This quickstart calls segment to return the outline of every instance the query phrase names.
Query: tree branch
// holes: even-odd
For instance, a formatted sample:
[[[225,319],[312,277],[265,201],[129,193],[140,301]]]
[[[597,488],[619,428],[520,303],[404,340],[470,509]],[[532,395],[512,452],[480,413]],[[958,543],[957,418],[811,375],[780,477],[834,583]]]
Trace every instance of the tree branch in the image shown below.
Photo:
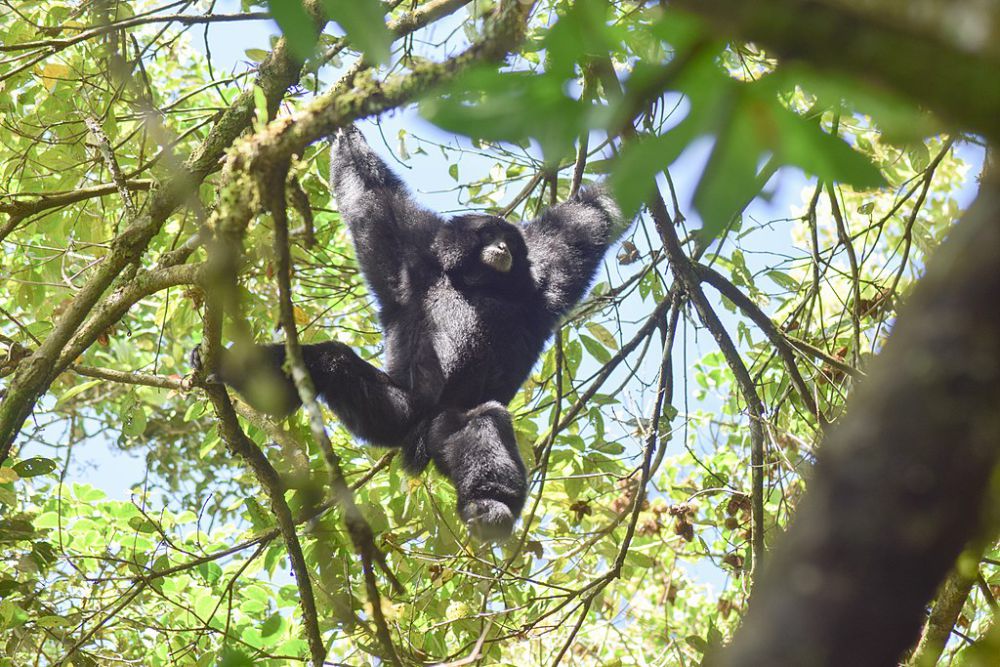
[[[945,120],[961,128],[980,133],[995,142],[1000,140],[1000,88],[996,81],[1000,61],[990,48],[973,49],[948,43],[938,36],[899,25],[897,21],[861,15],[836,4],[814,0],[760,0],[752,3],[739,0],[679,0],[676,4],[702,16],[723,31],[744,40],[761,44],[788,61],[803,61],[819,69],[846,75],[884,86],[937,113]]]
[[[504,58],[523,38],[528,17],[537,0],[517,0],[502,4],[497,16],[488,26],[486,37],[458,55],[439,63],[416,63],[409,73],[393,76],[382,82],[376,81],[370,71],[355,70],[302,111],[289,118],[283,118],[271,123],[263,130],[239,146],[244,163],[251,168],[261,168],[266,171],[268,163],[277,164],[288,160],[294,155],[301,154],[308,145],[331,134],[337,129],[356,119],[374,115],[399,106],[431,88],[449,81],[473,64],[498,61]]]
[[[683,251],[662,197],[657,190],[650,199],[650,208],[673,272],[682,285],[705,327],[710,331],[732,372],[749,410],[749,427],[751,443],[751,500],[753,569],[759,567],[765,550],[764,529],[764,448],[765,442],[763,424],[765,409],[754,384],[736,346],[704,294],[694,264]]]
[[[290,366],[291,375],[307,415],[311,433],[322,451],[327,468],[330,488],[337,505],[341,508],[349,536],[361,559],[376,632],[390,664],[401,665],[381,606],[381,598],[374,575],[373,564],[378,563],[398,587],[402,586],[388,568],[383,555],[375,545],[373,532],[357,505],[343,475],[339,457],[335,452],[326,430],[316,392],[302,356],[291,298],[291,265],[285,187],[287,176],[287,165],[278,165],[276,171],[268,174],[259,174],[258,184],[274,220],[276,261],[276,279],[279,290],[280,322],[286,338],[287,359]]]
[[[229,449],[249,466],[268,496],[272,510],[285,543],[299,593],[299,603],[302,610],[304,627],[314,667],[322,667],[326,653],[319,628],[317,610],[309,573],[297,534],[293,517],[284,496],[284,485],[274,468],[260,449],[245,434],[241,428],[225,387],[220,384],[205,385],[205,390],[215,409],[219,434]],[[214,364],[221,336],[223,308],[222,290],[209,290],[206,307],[206,334],[203,341],[208,359]]]
[[[912,667],[925,667],[929,665],[936,665],[961,614],[962,610],[977,579],[979,559],[984,553],[981,549],[976,552],[976,564],[964,563],[965,555],[961,557],[940,587],[923,628],[920,639],[912,654],[905,663]]]
[[[726,278],[708,266],[696,263],[691,263],[699,280],[712,286],[733,303],[763,331],[784,363],[792,384],[800,396],[807,409],[822,424],[824,420],[818,409],[812,394],[798,370],[789,342],[772,321],[757,305]]]

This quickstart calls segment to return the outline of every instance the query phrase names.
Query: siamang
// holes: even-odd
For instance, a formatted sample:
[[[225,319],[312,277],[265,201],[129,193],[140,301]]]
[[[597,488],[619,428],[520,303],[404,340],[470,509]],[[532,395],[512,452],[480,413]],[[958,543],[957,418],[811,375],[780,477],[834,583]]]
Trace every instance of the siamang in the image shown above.
[[[550,208],[530,224],[519,226],[492,215],[466,214],[447,220],[415,203],[401,181],[367,144],[359,130],[353,127],[340,131],[332,142],[331,184],[342,219],[348,224],[362,271],[378,302],[385,347],[384,371],[365,362],[346,345],[335,341],[302,346],[304,361],[318,392],[349,431],[372,444],[401,448],[405,469],[416,475],[431,461],[456,485],[458,512],[475,537],[494,541],[508,536],[527,496],[526,471],[518,452],[511,417],[506,407],[526,378],[561,317],[583,297],[622,218],[617,206],[601,188],[586,188],[564,203]],[[255,346],[249,355],[232,348],[222,355],[218,378],[244,395],[251,404],[282,417],[301,405],[294,385],[281,369],[285,358],[284,344]]]

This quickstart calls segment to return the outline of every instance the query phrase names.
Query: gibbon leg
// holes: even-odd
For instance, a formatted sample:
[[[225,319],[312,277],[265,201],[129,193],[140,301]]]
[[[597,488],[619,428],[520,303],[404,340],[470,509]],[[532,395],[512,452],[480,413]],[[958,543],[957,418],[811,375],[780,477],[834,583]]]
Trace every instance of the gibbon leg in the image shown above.
[[[400,447],[416,420],[416,399],[410,392],[394,383],[387,374],[361,359],[347,345],[334,341],[302,346],[303,359],[317,391],[349,431],[372,444]],[[243,349],[226,350],[221,361],[220,379],[240,393],[254,407],[280,417],[286,416],[302,405],[292,379],[282,370],[286,352],[283,343]]]
[[[524,504],[527,491],[526,470],[518,452],[510,414],[504,406],[497,402],[489,402],[467,411],[450,409],[441,413],[432,420],[426,435],[427,451],[439,469],[454,482],[458,497],[458,511],[474,536],[483,540],[496,540],[508,537]]]

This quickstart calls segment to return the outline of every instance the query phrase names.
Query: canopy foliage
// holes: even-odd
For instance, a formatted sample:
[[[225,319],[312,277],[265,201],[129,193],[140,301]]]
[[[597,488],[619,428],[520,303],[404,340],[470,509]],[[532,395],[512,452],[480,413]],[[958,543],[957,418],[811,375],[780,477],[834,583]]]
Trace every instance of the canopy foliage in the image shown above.
[[[888,3],[877,15],[865,3],[420,0],[397,2],[319,0],[208,2],[26,0],[0,3],[0,280],[0,387],[0,665],[241,665],[419,663],[698,665],[730,639],[748,606],[752,582],[798,506],[818,450],[894,329],[913,288],[977,191],[986,142],[1000,138],[995,40],[963,45],[945,23],[910,23]],[[329,189],[327,135],[354,121],[430,202],[443,210],[481,209],[524,221],[587,182],[606,179],[635,224],[611,256],[586,302],[568,317],[511,409],[533,487],[514,538],[494,548],[475,544],[454,517],[454,490],[435,472],[408,479],[393,453],[356,442],[328,412],[321,432],[301,413],[277,424],[194,378],[187,355],[198,343],[282,339],[278,278],[290,257],[294,324],[303,343],[339,339],[377,363],[382,346],[375,313]],[[986,640],[1000,555],[978,544],[939,644],[955,629],[946,654],[991,665],[998,654]],[[804,5],[851,28],[844,36],[869,50],[866,71],[853,51],[836,61],[823,50],[835,41]],[[275,191],[288,192],[292,239],[282,245],[269,210]],[[242,28],[275,19],[270,47],[239,43]],[[943,553],[953,558],[975,532],[978,496],[959,509],[972,519]],[[218,53],[235,40],[243,54],[232,65]],[[938,644],[918,655],[931,665],[942,652]],[[933,39],[934,56],[910,47]],[[924,70],[926,93],[907,74]],[[982,8],[984,31],[999,20]]]

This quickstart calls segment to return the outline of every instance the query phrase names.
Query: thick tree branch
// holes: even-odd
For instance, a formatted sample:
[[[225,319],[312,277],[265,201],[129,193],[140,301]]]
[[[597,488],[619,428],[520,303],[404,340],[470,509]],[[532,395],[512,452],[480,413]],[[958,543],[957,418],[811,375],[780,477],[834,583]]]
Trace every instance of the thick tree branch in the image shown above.
[[[996,85],[1000,62],[989,47],[976,50],[957,47],[937,37],[891,22],[857,14],[831,3],[814,0],[759,0],[755,3],[736,0],[679,0],[676,4],[699,14],[722,30],[741,39],[761,44],[788,61],[800,60],[823,70],[847,75],[886,87],[939,114],[941,118],[960,128],[982,134],[993,141],[1000,141],[1000,86]]]
[[[962,610],[976,581],[978,572],[978,562],[974,564],[962,564],[963,556],[958,565],[950,572],[940,587],[923,628],[919,641],[912,654],[905,663],[912,667],[925,667],[931,665],[936,665],[961,615]],[[976,556],[982,556],[982,552],[978,551]]]
[[[245,163],[252,168],[267,170],[269,165],[287,161],[294,155],[301,154],[308,145],[331,134],[337,129],[356,119],[374,115],[399,106],[431,88],[446,83],[473,64],[498,61],[504,58],[523,39],[528,17],[537,0],[518,0],[503,3],[495,19],[488,25],[486,37],[458,55],[439,63],[417,63],[408,74],[395,75],[382,82],[376,81],[370,71],[355,70],[302,111],[289,118],[278,119],[240,146]]]
[[[0,240],[4,239],[20,221],[29,216],[51,209],[69,205],[86,199],[102,197],[120,190],[120,183],[111,183],[79,188],[69,192],[38,194],[34,195],[14,193],[4,196],[13,200],[8,202],[0,202],[0,212],[10,214],[9,221],[0,228]],[[153,185],[153,181],[149,179],[127,179],[124,184],[130,191],[149,191]]]

